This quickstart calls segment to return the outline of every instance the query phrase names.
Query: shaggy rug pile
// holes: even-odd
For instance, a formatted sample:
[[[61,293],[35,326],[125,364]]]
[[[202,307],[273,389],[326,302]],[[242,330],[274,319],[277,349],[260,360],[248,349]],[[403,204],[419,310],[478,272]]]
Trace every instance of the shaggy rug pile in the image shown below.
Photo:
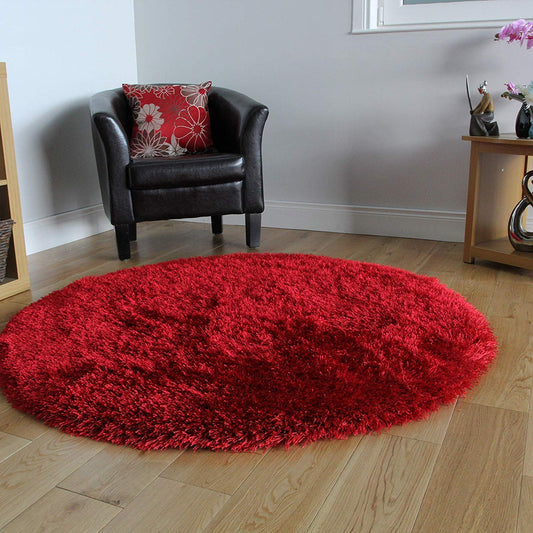
[[[0,385],[12,405],[67,433],[142,449],[186,448],[241,451],[283,445],[287,446],[375,431],[423,417],[466,392],[486,370],[498,347],[486,319],[459,295],[435,280],[390,267],[310,255],[252,253],[184,259],[114,272],[103,276],[84,278],[37,301],[18,313],[0,335]]]

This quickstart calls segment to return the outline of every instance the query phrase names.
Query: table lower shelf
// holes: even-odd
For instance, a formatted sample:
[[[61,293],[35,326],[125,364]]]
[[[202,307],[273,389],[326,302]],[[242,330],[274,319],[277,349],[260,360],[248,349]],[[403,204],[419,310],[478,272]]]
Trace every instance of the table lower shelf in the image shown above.
[[[514,249],[507,238],[502,238],[478,243],[470,248],[470,252],[472,257],[523,268],[529,269],[533,269],[533,252],[519,252]]]

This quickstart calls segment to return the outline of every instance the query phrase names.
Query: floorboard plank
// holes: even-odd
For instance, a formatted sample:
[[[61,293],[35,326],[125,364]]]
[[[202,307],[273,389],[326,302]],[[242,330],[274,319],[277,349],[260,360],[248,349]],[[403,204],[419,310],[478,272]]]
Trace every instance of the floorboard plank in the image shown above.
[[[493,317],[490,321],[499,344],[499,349],[495,360],[487,372],[480,380],[479,385],[473,388],[466,397],[465,401],[506,409],[528,412],[531,393],[533,386],[533,346],[531,334],[531,328],[528,320],[522,317],[510,318]]]
[[[528,426],[526,443],[525,448],[525,453],[524,470],[523,472],[525,476],[533,477],[533,390],[530,397],[530,401],[528,417]]]
[[[28,445],[32,441],[15,436],[6,433],[0,432],[0,462],[4,461],[9,457],[23,448]]]
[[[531,533],[533,526],[533,477],[524,476],[522,480],[522,487],[518,520],[517,533]]]
[[[42,422],[27,414],[10,407],[9,408],[0,412],[0,431],[29,440],[33,440],[48,432],[50,428]]]
[[[59,487],[117,506],[123,507],[128,504],[178,457],[183,452],[179,450],[151,451],[146,452],[119,446],[107,445],[100,452],[58,484]]]
[[[142,492],[101,531],[101,533],[129,533],[164,532],[195,533],[202,531],[212,518],[222,507],[230,496],[163,478],[158,478]]]
[[[72,437],[55,430],[51,430],[46,433],[4,461],[0,465],[0,527],[4,526],[19,514],[43,496],[65,477],[92,457],[102,448],[103,444],[77,437]]]
[[[1,390],[0,391],[0,413],[5,411],[9,409],[11,409],[11,405],[7,400],[3,394]]]
[[[63,490],[55,488],[50,491],[28,508],[2,529],[2,533],[73,533],[96,533],[120,512],[120,508],[114,507],[105,503]]]
[[[459,402],[456,408],[439,456],[413,532],[418,533],[482,532],[489,533],[513,532],[516,524],[522,475],[526,426],[526,417],[524,413]]]
[[[243,482],[253,471],[262,459],[263,455],[252,453],[213,452],[204,450],[193,451],[187,450],[176,459],[161,475],[163,477],[230,495],[234,493]]]
[[[447,406],[442,406],[438,411],[433,413],[425,420],[409,422],[403,425],[391,427],[387,432],[389,434],[439,444],[443,442],[454,410],[456,402]]]
[[[305,447],[277,448],[270,450],[263,458],[250,477],[239,488],[205,531],[212,532],[256,531],[269,532],[305,532],[362,438],[353,437],[347,440],[319,441]]]
[[[497,279],[497,272],[486,268],[477,270],[467,270],[461,273],[457,272],[453,273],[445,272],[438,273],[434,272],[434,277],[438,278],[445,285],[452,290],[462,295],[465,299],[482,313],[486,315],[490,311],[496,287]]]
[[[433,444],[384,434],[366,437],[357,448],[309,529],[310,533],[353,531],[360,533],[366,532],[389,531],[407,532],[411,530],[428,483],[440,446]]]
[[[434,241],[420,240],[412,240],[409,244],[409,253],[405,253],[405,239],[396,238],[398,239],[392,239],[388,242],[386,247],[381,248],[381,253],[371,258],[371,262],[379,264],[391,266],[415,272],[428,260],[433,253],[437,245]]]

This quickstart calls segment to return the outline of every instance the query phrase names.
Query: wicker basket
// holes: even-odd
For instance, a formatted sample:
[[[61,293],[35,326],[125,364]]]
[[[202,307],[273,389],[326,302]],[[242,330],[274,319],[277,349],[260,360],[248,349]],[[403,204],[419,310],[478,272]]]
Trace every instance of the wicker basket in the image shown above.
[[[0,283],[3,282],[6,275],[6,269],[7,257],[11,236],[12,228],[14,221],[10,219],[6,220],[0,220]]]

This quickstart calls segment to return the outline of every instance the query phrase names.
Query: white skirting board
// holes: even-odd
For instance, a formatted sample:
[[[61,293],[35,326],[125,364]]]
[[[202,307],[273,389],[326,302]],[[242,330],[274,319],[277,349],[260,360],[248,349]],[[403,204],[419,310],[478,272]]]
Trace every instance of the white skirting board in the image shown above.
[[[464,238],[465,212],[423,210],[380,207],[353,206],[275,201],[267,202],[262,218],[262,226],[268,227],[357,234],[392,236],[455,242],[462,242]],[[224,217],[224,224],[244,224],[244,215],[229,215]],[[202,221],[210,221],[206,216]]]
[[[28,255],[100,233],[113,229],[106,216],[102,204],[51,216],[24,224],[24,229],[26,248]]]
[[[354,206],[275,201],[268,201],[262,219],[262,226],[269,227],[347,233],[392,236],[458,242],[463,241],[465,212],[441,211],[378,207]],[[31,254],[112,229],[105,215],[102,205],[96,205],[30,222],[24,224],[27,253]],[[224,217],[224,224],[244,225],[244,215],[228,215]],[[185,220],[195,222],[209,223],[209,216]]]

